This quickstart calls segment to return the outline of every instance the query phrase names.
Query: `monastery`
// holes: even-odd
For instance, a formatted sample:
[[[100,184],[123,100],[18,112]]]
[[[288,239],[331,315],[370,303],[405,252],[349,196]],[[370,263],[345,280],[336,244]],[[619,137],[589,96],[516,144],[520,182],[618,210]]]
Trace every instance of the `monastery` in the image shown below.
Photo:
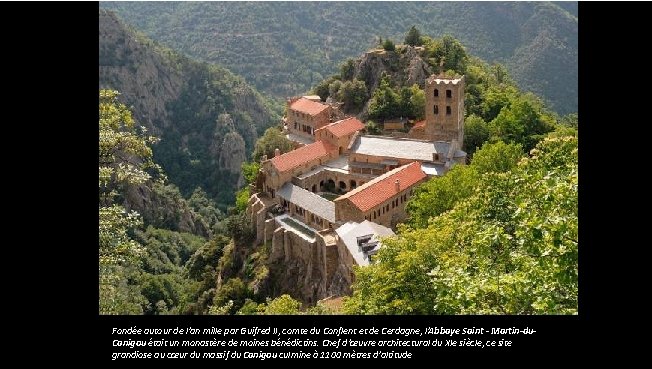
[[[284,243],[280,237],[273,237],[278,232],[292,232],[295,240],[303,239],[311,247],[324,248],[319,251],[324,291],[328,290],[333,275],[338,274],[349,286],[353,278],[352,265],[369,265],[380,246],[382,237],[394,234],[392,230],[407,217],[405,208],[416,187],[430,177],[444,175],[454,164],[466,162],[466,153],[461,150],[464,137],[464,77],[452,79],[432,74],[425,82],[425,120],[416,123],[405,137],[369,135],[365,133],[365,125],[355,117],[347,117],[333,122],[331,105],[321,103],[319,96],[305,96],[288,100],[287,116],[283,119],[285,134],[297,148],[281,155],[277,148],[274,158],[263,157],[254,195],[250,199],[248,213],[256,229],[258,242],[278,241]],[[272,246],[285,248],[287,254],[287,245]],[[325,296],[327,292],[315,294]]]

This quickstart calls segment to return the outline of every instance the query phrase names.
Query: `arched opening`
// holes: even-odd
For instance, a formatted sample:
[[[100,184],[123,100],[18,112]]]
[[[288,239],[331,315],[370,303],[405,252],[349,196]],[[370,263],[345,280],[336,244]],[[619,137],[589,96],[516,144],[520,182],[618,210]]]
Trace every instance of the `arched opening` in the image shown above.
[[[312,192],[315,193],[317,192],[317,186],[315,183],[312,187]]]
[[[346,183],[343,181],[339,181],[339,188],[343,190],[347,189],[346,188]]]
[[[357,187],[355,180],[350,180],[350,189],[353,189]]]
[[[437,97],[439,96],[439,92],[438,89],[434,89],[434,96]]]
[[[325,191],[330,192],[335,192],[336,185],[335,187],[335,181],[331,179],[328,179],[325,186]]]

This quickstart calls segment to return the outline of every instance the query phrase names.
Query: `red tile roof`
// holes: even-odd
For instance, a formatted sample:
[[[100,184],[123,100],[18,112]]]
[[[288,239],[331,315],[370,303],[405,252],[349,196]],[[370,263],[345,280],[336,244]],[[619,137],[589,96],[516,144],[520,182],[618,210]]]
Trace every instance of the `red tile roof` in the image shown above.
[[[425,128],[425,120],[420,120],[422,121],[419,121],[414,124],[413,129]]]
[[[293,110],[313,116],[317,115],[329,107],[328,105],[323,104],[306,99],[302,97],[290,104],[290,108]]]
[[[339,149],[329,143],[321,141],[317,141],[281,155],[271,159],[271,162],[276,169],[280,172],[285,172],[291,170],[316,159],[328,157],[329,153],[335,152]]]
[[[335,201],[348,198],[360,211],[365,212],[381,204],[397,194],[395,186],[395,181],[399,179],[401,191],[415,184],[425,178],[426,174],[422,171],[420,162],[413,162],[390,171],[339,197]]]
[[[340,138],[365,128],[365,125],[355,117],[350,117],[327,125],[317,130],[325,129],[336,137]]]

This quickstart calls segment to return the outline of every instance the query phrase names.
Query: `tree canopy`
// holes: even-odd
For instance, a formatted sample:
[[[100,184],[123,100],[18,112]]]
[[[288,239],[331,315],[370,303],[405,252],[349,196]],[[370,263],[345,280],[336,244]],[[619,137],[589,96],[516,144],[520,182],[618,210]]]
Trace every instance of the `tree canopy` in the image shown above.
[[[254,161],[259,161],[263,155],[267,155],[268,159],[274,157],[275,149],[279,149],[283,153],[293,150],[292,142],[287,139],[277,127],[270,127],[265,132],[263,136],[257,140],[252,157]]]
[[[419,32],[415,26],[412,26],[406,35],[405,40],[405,44],[413,46],[419,46],[423,44],[421,37],[421,33]]]
[[[128,213],[123,206],[116,202],[127,186],[142,184],[152,177],[146,170],[158,168],[152,161],[152,152],[149,144],[156,140],[144,134],[144,130],[137,128],[130,111],[118,99],[119,92],[111,90],[100,90],[99,117],[99,257],[100,290],[99,309],[101,314],[137,314],[142,312],[140,305],[142,298],[138,289],[129,279],[132,269],[138,266],[140,256],[143,252],[142,246],[131,237],[129,232],[143,224],[139,214],[133,211]]]
[[[401,227],[399,235],[385,239],[377,256],[378,262],[367,267],[357,269],[352,297],[345,302],[347,312],[357,314],[576,314],[578,285],[577,137],[549,137],[539,143],[528,158],[521,159],[518,165],[505,172],[490,172],[480,176],[470,194],[439,215],[428,218],[426,228]],[[429,202],[430,198],[416,196],[414,202]]]

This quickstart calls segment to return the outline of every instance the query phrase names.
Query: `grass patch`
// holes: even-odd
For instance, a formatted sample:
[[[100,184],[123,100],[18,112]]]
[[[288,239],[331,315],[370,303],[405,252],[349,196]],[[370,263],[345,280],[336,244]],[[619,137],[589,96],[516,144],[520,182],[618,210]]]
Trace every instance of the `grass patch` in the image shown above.
[[[340,195],[328,192],[323,192],[318,195],[330,201],[333,201],[340,196]]]

